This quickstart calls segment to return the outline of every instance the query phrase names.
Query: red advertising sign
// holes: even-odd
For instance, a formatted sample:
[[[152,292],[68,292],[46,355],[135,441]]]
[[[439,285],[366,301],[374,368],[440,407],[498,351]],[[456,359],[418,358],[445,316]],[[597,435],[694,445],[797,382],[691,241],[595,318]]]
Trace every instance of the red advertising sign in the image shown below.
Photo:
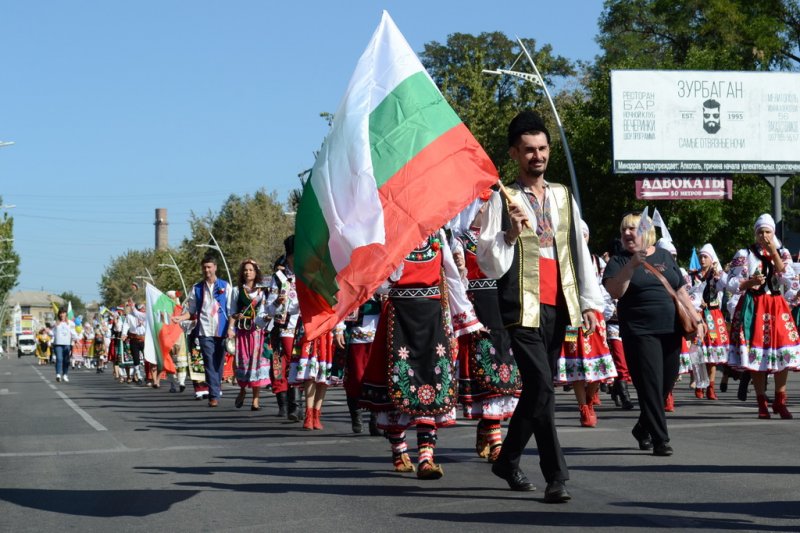
[[[732,199],[733,178],[679,177],[643,177],[636,180],[636,198],[648,200],[728,200]]]

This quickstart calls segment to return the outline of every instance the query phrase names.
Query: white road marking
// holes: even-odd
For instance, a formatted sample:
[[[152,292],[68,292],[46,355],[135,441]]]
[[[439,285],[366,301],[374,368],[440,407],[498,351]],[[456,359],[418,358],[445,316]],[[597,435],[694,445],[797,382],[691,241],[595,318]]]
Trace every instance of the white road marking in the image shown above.
[[[56,388],[35,366],[33,369],[51,388],[55,390],[57,395],[62,398],[69,407],[70,407],[80,416],[93,428],[97,431],[108,431],[108,429],[81,408],[64,393]]]

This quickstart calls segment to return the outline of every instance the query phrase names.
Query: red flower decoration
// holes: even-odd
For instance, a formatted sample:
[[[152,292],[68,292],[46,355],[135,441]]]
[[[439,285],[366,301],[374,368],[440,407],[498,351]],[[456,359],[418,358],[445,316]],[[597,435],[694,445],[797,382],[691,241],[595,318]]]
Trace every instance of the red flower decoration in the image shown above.
[[[439,241],[433,241],[431,245],[431,248],[435,251],[439,251],[440,247],[440,245]]]

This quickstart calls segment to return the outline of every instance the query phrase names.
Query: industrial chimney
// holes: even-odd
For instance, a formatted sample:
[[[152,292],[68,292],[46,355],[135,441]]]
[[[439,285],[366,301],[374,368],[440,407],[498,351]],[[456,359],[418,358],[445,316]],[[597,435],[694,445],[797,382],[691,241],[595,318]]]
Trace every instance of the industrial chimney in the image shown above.
[[[167,250],[169,246],[168,231],[167,212],[167,208],[155,208],[155,250]]]

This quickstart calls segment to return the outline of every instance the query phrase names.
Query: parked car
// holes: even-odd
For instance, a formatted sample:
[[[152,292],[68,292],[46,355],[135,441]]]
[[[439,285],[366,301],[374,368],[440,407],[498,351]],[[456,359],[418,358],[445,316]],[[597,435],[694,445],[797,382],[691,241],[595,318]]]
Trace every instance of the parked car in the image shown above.
[[[17,342],[18,346],[17,349],[18,357],[21,357],[23,355],[32,355],[35,353],[36,343],[34,336],[31,334],[23,334],[18,337]]]

